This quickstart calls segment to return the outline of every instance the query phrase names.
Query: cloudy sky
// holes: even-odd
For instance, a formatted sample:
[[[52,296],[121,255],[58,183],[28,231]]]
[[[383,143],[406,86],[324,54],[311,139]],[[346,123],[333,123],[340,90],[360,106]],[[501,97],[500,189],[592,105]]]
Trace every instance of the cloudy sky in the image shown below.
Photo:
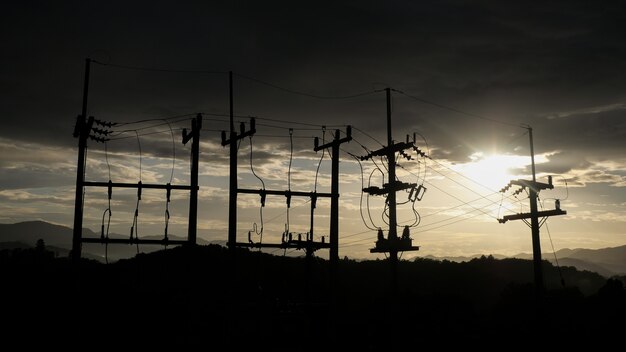
[[[329,192],[330,157],[314,152],[312,136],[331,138],[335,128],[353,124],[355,141],[344,145],[341,155],[340,255],[367,258],[376,235],[366,227],[385,226],[382,199],[361,197],[361,183],[381,186],[384,167],[379,159],[358,164],[353,157],[386,144],[384,87],[393,87],[392,102],[394,140],[417,131],[417,145],[432,157],[400,161],[399,177],[406,182],[417,182],[428,189],[421,201],[413,203],[421,222],[411,230],[420,255],[512,254],[531,251],[530,230],[520,221],[498,224],[497,217],[528,210],[527,194],[497,193],[509,179],[529,178],[529,137],[520,124],[533,126],[538,178],[554,175],[555,189],[540,193],[543,207],[552,209],[557,198],[569,215],[551,218],[542,229],[542,249],[551,251],[549,233],[555,248],[599,248],[626,244],[626,47],[622,33],[626,32],[626,7],[618,2],[560,1],[539,4],[477,1],[364,1],[306,2],[236,1],[189,4],[157,2],[24,2],[3,5],[0,66],[0,222],[7,223],[37,219],[72,226],[77,148],[72,134],[76,115],[80,114],[85,57],[98,61],[92,65],[88,113],[101,120],[125,123],[149,119],[169,118],[170,125],[157,121],[114,126],[116,141],[89,144],[87,180],[127,182],[189,183],[189,146],[181,145],[180,131],[196,113],[204,113],[201,150],[199,234],[207,240],[226,240],[228,151],[220,146],[220,131],[228,128],[228,71],[234,71],[234,108],[238,123],[256,115],[258,135],[252,139],[253,167],[268,189],[314,190],[316,171],[319,165],[317,191]],[[140,235],[163,234],[165,205],[164,192],[146,192],[140,206]],[[111,232],[128,234],[137,199],[134,191],[117,190],[112,198]],[[272,196],[263,210],[264,242],[278,242],[287,221],[285,198]],[[98,231],[107,205],[106,190],[86,189],[85,226]],[[259,198],[239,196],[238,237],[244,240],[256,221],[260,229]],[[188,194],[178,192],[172,198],[170,233],[185,235]],[[239,186],[261,189],[250,168],[250,140],[244,138],[239,147]],[[309,231],[309,205],[305,199],[294,199],[289,215],[290,232]],[[315,237],[328,234],[328,202],[320,201],[315,222]],[[400,207],[399,220],[405,225],[415,222],[410,202]],[[292,160],[290,186],[288,181],[290,156]]]

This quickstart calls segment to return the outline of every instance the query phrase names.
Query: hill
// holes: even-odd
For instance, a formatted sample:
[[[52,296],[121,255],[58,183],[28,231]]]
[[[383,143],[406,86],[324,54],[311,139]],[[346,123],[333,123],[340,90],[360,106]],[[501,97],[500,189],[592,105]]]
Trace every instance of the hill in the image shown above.
[[[519,259],[495,259],[486,257],[459,263],[421,259],[399,262],[399,285],[397,293],[389,287],[389,264],[383,260],[363,261],[343,260],[339,262],[337,287],[329,286],[329,262],[317,258],[307,264],[304,259],[276,256],[244,250],[237,251],[235,258],[225,247],[211,245],[178,248],[146,254],[107,265],[84,259],[78,268],[39,249],[0,250],[0,273],[6,286],[0,293],[4,302],[10,302],[4,315],[11,323],[9,329],[27,326],[29,335],[39,331],[61,333],[73,328],[83,339],[97,341],[101,346],[125,344],[183,347],[194,344],[210,347],[250,347],[289,351],[319,350],[333,341],[341,348],[353,350],[378,350],[396,346],[414,347],[416,342],[448,344],[450,336],[465,345],[512,341],[531,341],[537,317],[532,284],[532,262]],[[576,342],[591,341],[621,331],[624,325],[616,325],[626,312],[626,296],[619,281],[608,281],[596,274],[568,268],[562,269],[569,287],[561,288],[557,269],[546,261],[544,267],[548,291],[543,327],[563,336],[576,336]],[[74,318],[67,324],[57,324],[59,308]]]
[[[604,248],[600,249],[582,249],[584,248],[570,249],[566,248],[557,251],[555,254],[551,253],[543,253],[542,258],[551,262],[555,262],[554,257],[556,253],[559,264],[573,266],[581,270],[588,270],[597,272],[606,277],[618,276],[626,274],[626,245],[622,246]],[[521,253],[511,257],[523,259],[532,259],[532,254]]]
[[[601,249],[570,249],[566,248],[555,252],[559,265],[575,267],[579,270],[585,270],[598,273],[605,277],[621,276],[626,275],[626,245],[622,246],[605,248]],[[450,257],[448,256],[440,257],[429,255],[421,258],[443,261],[444,260],[461,263],[462,262],[467,262],[485,255],[483,253],[470,256],[464,256]],[[490,255],[496,259],[513,258],[528,260],[532,260],[532,254],[528,253],[520,253],[509,257],[496,254]],[[550,262],[556,264],[555,253],[542,253],[542,259]]]
[[[59,256],[67,256],[72,246],[72,241],[73,231],[71,228],[42,221],[29,221],[12,224],[0,224],[0,248],[17,248],[34,247],[38,239],[43,239],[50,250],[54,248],[54,252]],[[131,258],[137,254],[137,247],[128,245],[111,245],[107,248],[102,244],[83,244],[83,257],[93,259],[104,262],[106,254],[110,262],[126,258]],[[143,245],[139,246],[139,253],[147,253],[159,250],[161,246],[147,245]],[[98,237],[101,235],[87,228],[83,228],[83,237]],[[168,235],[171,240],[181,240],[185,238],[175,235]],[[127,238],[127,236],[116,234],[110,234],[110,238]],[[142,236],[146,239],[161,239],[157,236]],[[198,239],[198,244],[208,244],[204,239]]]

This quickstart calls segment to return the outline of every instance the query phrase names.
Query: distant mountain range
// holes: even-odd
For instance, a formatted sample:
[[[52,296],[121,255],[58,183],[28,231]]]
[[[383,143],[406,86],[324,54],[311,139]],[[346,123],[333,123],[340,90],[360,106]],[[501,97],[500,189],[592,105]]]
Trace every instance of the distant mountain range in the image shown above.
[[[48,249],[54,252],[59,256],[67,256],[71,248],[72,234],[72,229],[68,227],[49,223],[42,221],[30,221],[12,224],[0,224],[0,249],[21,248],[33,247],[40,238],[44,240]],[[560,266],[571,266],[581,270],[586,270],[598,273],[606,277],[617,275],[626,275],[626,245],[622,246],[599,249],[561,249],[555,253]],[[112,245],[108,247],[108,260],[114,261],[124,258],[133,257],[137,252],[136,246]],[[83,244],[83,257],[104,261],[105,255],[105,246],[101,244]],[[466,262],[482,256],[481,254],[470,256],[446,257],[424,256],[424,258],[439,260],[447,260],[455,262]],[[161,246],[145,245],[140,247],[140,251],[146,253],[161,249]],[[99,237],[100,235],[85,227],[82,234],[86,237]],[[554,253],[543,253],[542,258],[555,264]],[[532,254],[522,253],[509,257],[523,259],[532,259]],[[110,237],[117,238],[125,238],[126,236],[111,233]],[[499,259],[508,258],[504,255],[492,254],[494,258]],[[198,239],[198,244],[209,244],[206,240]],[[170,235],[170,239],[183,239],[182,237]],[[147,236],[143,238],[157,238],[154,236]],[[219,245],[224,245],[222,240]]]
[[[542,253],[542,259],[550,261],[553,265],[558,261],[559,266],[571,266],[581,270],[585,270],[595,272],[607,277],[611,277],[617,275],[626,275],[626,245],[623,246],[598,249],[569,249],[567,248],[559,250],[555,253]],[[455,262],[466,262],[482,256],[482,254],[478,254],[473,256],[445,257],[425,256],[424,258],[439,260],[447,260]],[[526,259],[531,260],[533,254],[525,253],[521,253],[508,257],[503,255],[493,254],[492,256],[497,259],[510,258]],[[555,261],[555,254],[557,259]]]
[[[72,245],[73,230],[65,226],[52,224],[42,221],[31,221],[12,224],[0,224],[0,249],[26,248],[34,247],[38,239],[43,239],[48,250],[53,251],[58,256],[68,256]],[[137,246],[115,244],[117,245],[109,245],[106,253],[109,261],[115,261],[120,259],[133,257],[137,252]],[[83,244],[83,257],[93,259],[100,261],[105,261],[105,246],[102,244]],[[140,245],[139,250],[144,253],[152,252],[162,249],[162,246],[150,245]],[[100,237],[99,232],[98,234],[87,228],[83,228],[83,237]],[[169,238],[173,240],[181,240],[186,238],[169,234]],[[114,238],[125,238],[126,236],[115,234],[110,234],[109,237]],[[208,242],[199,238],[198,244],[208,244]],[[156,239],[156,236],[142,236],[142,238],[149,239]]]

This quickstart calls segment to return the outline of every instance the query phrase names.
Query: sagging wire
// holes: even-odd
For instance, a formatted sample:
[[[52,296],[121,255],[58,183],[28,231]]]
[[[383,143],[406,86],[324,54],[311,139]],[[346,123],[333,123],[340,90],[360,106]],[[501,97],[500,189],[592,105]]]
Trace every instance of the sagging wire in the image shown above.
[[[372,227],[367,223],[363,214],[363,195],[365,192],[363,191],[364,185],[364,172],[362,164],[359,158],[359,157],[352,153],[345,151],[348,154],[354,158],[357,162],[360,168],[361,176],[361,190],[360,194],[359,211],[363,224],[370,230],[376,231],[378,229],[374,227]],[[373,224],[372,222],[372,226],[376,226]],[[370,218],[371,220],[371,216],[370,214]]]
[[[111,212],[112,187],[109,185],[108,192],[108,208],[103,212],[101,228],[101,239],[105,240],[104,245],[105,243],[105,263],[108,264],[108,244],[110,224],[112,215]],[[105,158],[108,170],[109,182],[110,185],[111,182],[111,169],[108,156],[108,150],[107,143],[105,140],[104,144]],[[105,215],[108,213],[108,217],[106,229],[106,233],[104,230]]]
[[[261,193],[261,205],[259,209],[260,221],[260,231],[256,222],[253,223],[253,228],[252,230],[255,234],[260,236],[260,243],[262,243],[264,226],[263,215],[263,209],[265,205],[265,193]],[[265,191],[266,187],[263,179],[258,176],[255,171],[253,165],[253,149],[252,136],[249,137],[250,149],[250,156],[249,160],[250,164],[250,168],[253,175],[261,182],[262,186],[262,190]],[[250,235],[249,231],[249,241],[252,242]],[[259,247],[259,251],[261,251],[261,247]]]
[[[136,206],[133,219],[133,223],[130,230],[130,239],[132,244],[133,239],[136,238],[136,244],[137,254],[139,254],[138,218],[139,212],[139,205],[141,200],[142,190],[142,155],[141,144],[138,132],[135,131],[137,139],[139,152],[139,177]]]
[[[370,221],[375,228],[377,229],[380,227],[375,224],[371,215],[369,199],[370,198],[370,194],[368,192],[366,199],[366,203],[368,216],[370,220]],[[383,183],[384,185],[384,175],[383,171],[379,169],[381,168],[375,168],[370,174],[368,180],[368,187],[372,186],[371,185],[371,179],[373,175],[376,171],[380,172],[383,178],[382,184]]]
[[[544,222],[544,224],[548,233],[548,235],[552,250],[555,261],[560,278],[560,280],[562,287],[565,287],[565,281],[563,277],[562,273],[558,260],[551,236],[551,235],[547,222],[547,217]],[[543,203],[541,200],[539,203],[542,209],[543,210],[544,210]]]
[[[170,123],[165,119],[162,120],[168,125],[170,131],[172,143],[172,166],[169,183],[167,183],[166,196],[166,205],[164,215],[165,226],[164,231],[164,239],[165,244],[164,246],[167,250],[168,232],[169,228],[170,214],[169,207],[171,199],[171,182],[172,184],[175,169],[176,157],[176,149],[175,144],[176,146],[173,130]]]
[[[285,231],[283,234],[283,243],[290,235],[290,213],[289,213],[291,202],[291,170],[293,158],[293,129],[291,128],[289,129],[290,149],[290,154],[288,170],[288,186],[287,203],[286,218]],[[286,254],[286,248],[285,251]]]
[[[104,211],[102,216],[101,231],[101,240],[104,240],[105,248],[105,263],[108,264],[108,246],[109,232],[111,220],[111,205],[112,189],[109,185],[108,194],[108,208]],[[108,212],[108,218],[105,232],[105,217]]]
[[[317,188],[317,184],[318,176],[322,161],[323,161],[325,153],[325,149],[326,148],[322,149],[322,154],[319,160],[318,165],[316,171],[314,185],[314,192],[316,192]],[[326,126],[323,126],[322,129],[322,145],[325,144],[325,138]]]

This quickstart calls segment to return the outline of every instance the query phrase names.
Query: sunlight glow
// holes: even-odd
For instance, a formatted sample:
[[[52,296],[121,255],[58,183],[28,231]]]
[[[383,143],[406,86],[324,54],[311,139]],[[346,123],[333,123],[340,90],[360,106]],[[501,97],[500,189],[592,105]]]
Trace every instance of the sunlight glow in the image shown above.
[[[455,166],[456,171],[481,184],[492,189],[498,190],[507,184],[511,179],[518,178],[523,171],[524,167],[529,164],[529,157],[516,155],[504,155],[500,154],[488,155],[479,152],[471,155],[470,158],[473,161],[463,164],[459,164]]]

